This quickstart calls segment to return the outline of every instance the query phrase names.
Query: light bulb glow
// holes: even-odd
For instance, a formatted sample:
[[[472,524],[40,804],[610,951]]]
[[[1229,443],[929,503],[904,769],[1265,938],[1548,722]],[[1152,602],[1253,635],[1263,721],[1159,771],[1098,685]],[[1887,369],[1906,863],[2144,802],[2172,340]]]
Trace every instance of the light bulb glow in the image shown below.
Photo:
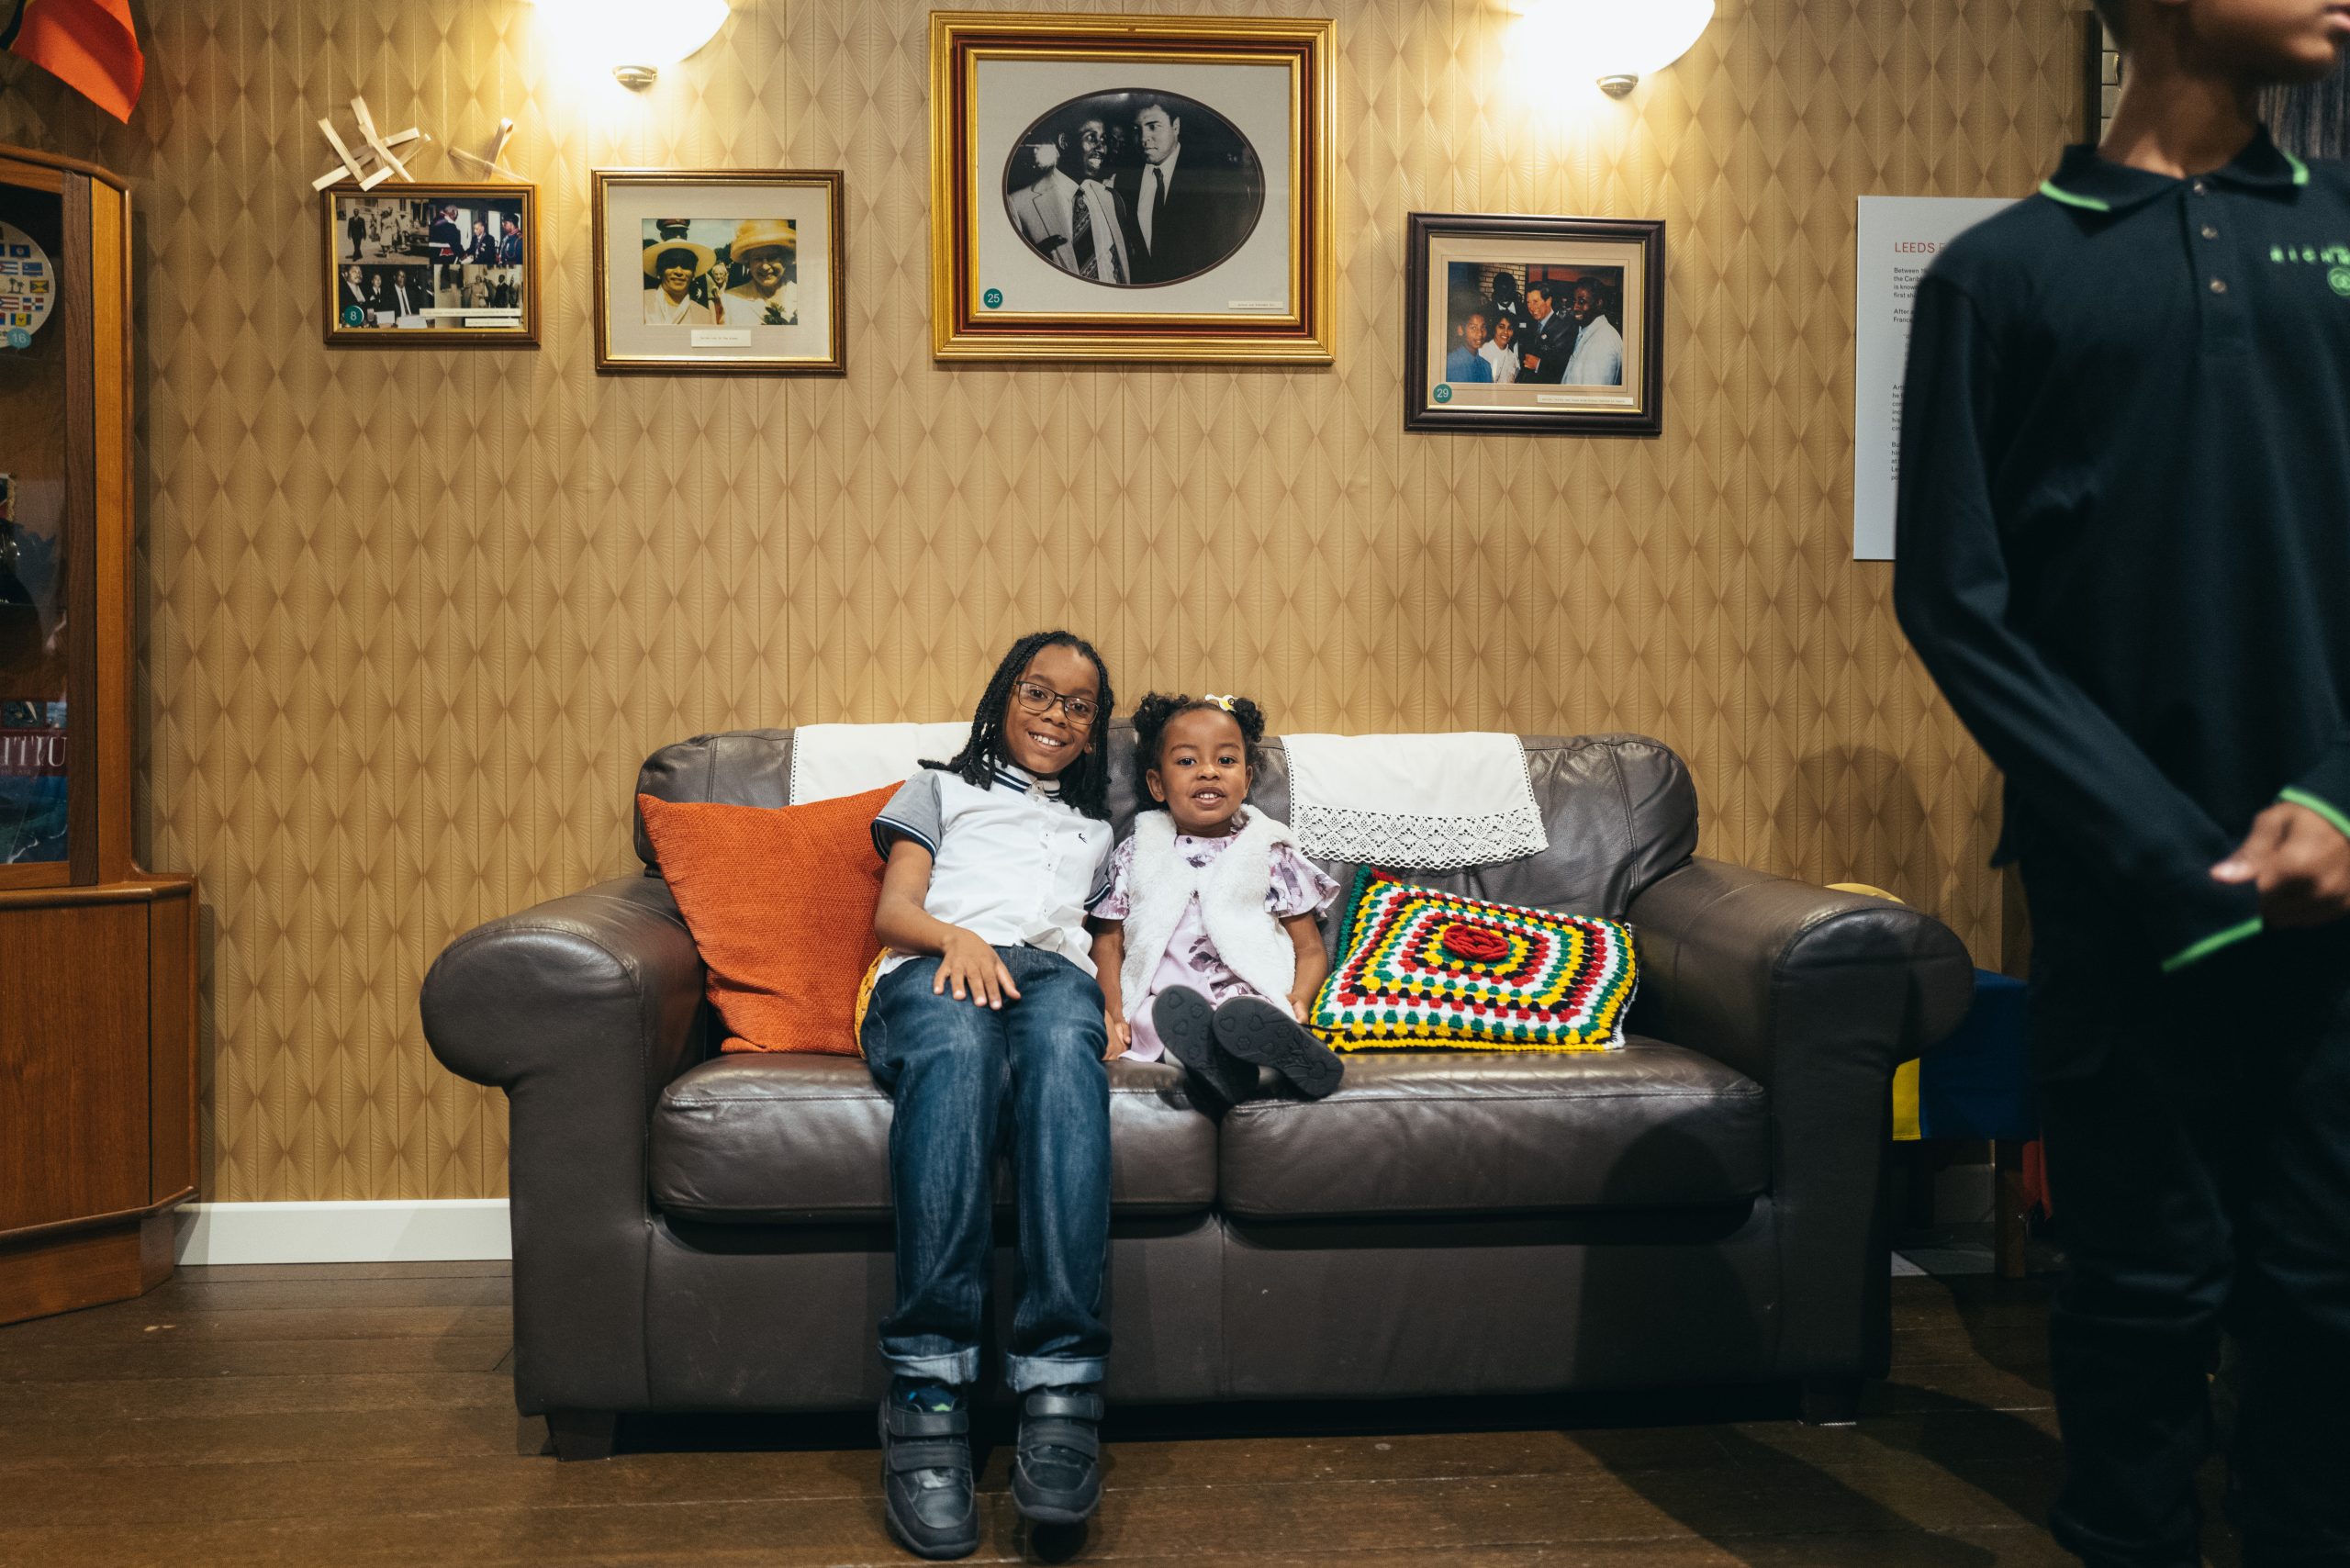
[[[1516,0],[1520,15],[1518,48],[1539,52],[1552,75],[1586,76],[1590,79],[1645,77],[1673,63],[1695,43],[1714,17],[1715,0]]]
[[[534,0],[542,17],[563,53],[607,70],[655,72],[692,55],[710,41],[730,16],[729,0]]]

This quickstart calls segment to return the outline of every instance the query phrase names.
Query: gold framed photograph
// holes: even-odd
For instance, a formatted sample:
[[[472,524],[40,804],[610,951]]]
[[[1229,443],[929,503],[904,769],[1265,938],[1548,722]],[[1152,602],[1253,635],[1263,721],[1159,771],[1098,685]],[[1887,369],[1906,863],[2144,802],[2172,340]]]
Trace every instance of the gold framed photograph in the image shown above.
[[[1337,340],[1333,218],[1335,24],[1326,19],[936,12],[931,25],[934,355],[945,360],[1223,361],[1327,364]]]
[[[387,184],[368,191],[349,181],[321,192],[326,342],[330,345],[385,347],[538,346],[539,326],[535,186],[519,184]]]
[[[1662,431],[1665,227],[1662,220],[1414,213],[1407,217],[1404,316],[1404,425],[1406,430],[1653,436]]]
[[[843,173],[837,170],[699,171],[606,169],[592,174],[598,372],[842,375],[845,373]]]

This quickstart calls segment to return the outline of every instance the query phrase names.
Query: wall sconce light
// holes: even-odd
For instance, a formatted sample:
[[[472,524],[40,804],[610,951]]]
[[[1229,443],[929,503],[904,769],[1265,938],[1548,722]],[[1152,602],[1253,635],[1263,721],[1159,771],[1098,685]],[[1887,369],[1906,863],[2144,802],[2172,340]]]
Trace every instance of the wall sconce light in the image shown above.
[[[566,47],[609,66],[615,80],[635,91],[653,85],[660,68],[689,57],[711,40],[730,15],[729,0],[534,0],[550,23],[563,30]]]
[[[1598,67],[1597,85],[1611,97],[1623,98],[1643,78],[1673,63],[1696,42],[1715,13],[1714,0],[1518,0],[1520,11],[1548,39],[1555,39],[1563,57]]]

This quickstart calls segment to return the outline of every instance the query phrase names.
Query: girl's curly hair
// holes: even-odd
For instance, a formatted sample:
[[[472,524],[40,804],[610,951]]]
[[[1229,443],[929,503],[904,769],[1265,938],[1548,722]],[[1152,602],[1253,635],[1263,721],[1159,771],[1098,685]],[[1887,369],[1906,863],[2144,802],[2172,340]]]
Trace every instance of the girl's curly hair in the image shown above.
[[[1243,734],[1245,760],[1252,778],[1261,771],[1261,742],[1266,725],[1262,711],[1253,700],[1241,697],[1220,699],[1152,693],[1144,698],[1132,717],[1135,734],[1135,778],[1137,810],[1166,810],[1165,803],[1150,798],[1146,779],[1147,772],[1158,766],[1166,724],[1181,713],[1208,709],[1230,713]]]
[[[1048,646],[1066,646],[1092,664],[1098,678],[1097,701],[1089,736],[1093,745],[1059,775],[1061,799],[1089,818],[1108,820],[1109,730],[1114,699],[1105,663],[1089,643],[1067,631],[1032,633],[1013,644],[998,666],[976,708],[968,738],[955,756],[943,762],[923,759],[921,766],[952,773],[982,790],[990,785],[994,768],[1012,761],[1004,738],[1004,723],[1013,688],[1038,652]]]

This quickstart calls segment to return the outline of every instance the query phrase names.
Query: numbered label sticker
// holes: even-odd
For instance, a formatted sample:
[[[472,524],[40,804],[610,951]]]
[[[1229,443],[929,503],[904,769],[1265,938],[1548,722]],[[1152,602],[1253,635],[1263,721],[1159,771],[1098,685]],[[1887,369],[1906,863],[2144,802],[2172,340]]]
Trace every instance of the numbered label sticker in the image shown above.
[[[1002,306],[1003,298],[1002,291],[997,288],[990,288],[983,293],[982,301],[985,307],[994,310]]]

